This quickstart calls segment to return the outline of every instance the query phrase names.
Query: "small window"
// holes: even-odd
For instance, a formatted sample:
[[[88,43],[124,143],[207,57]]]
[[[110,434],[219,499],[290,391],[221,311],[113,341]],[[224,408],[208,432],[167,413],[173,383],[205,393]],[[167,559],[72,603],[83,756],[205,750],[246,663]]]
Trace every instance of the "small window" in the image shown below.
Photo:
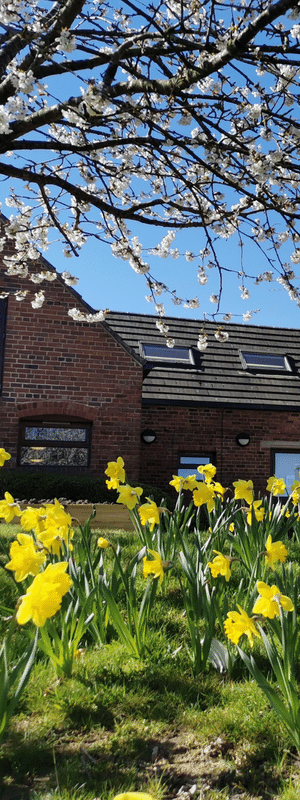
[[[24,420],[20,426],[19,462],[21,466],[46,467],[89,467],[90,456],[91,424],[84,422],[52,421]]]
[[[169,348],[165,345],[145,343],[141,345],[141,350],[142,354],[146,359],[151,361],[155,360],[189,364],[194,364],[194,360],[191,348],[178,346],[177,347]]]
[[[284,480],[287,488],[285,495],[286,497],[291,491],[291,485],[295,480],[299,481],[300,463],[300,452],[292,451],[294,452],[280,451],[273,451],[271,454],[272,458],[271,467],[271,474]]]
[[[184,478],[192,474],[196,474],[196,480],[202,481],[204,476],[197,472],[197,467],[201,465],[205,465],[210,463],[214,463],[214,455],[189,454],[191,455],[180,455],[179,462],[178,475]]]
[[[240,353],[242,362],[244,369],[257,370],[263,370],[286,371],[291,371],[291,367],[288,358],[283,355],[276,355],[264,353],[244,352],[244,351]]]

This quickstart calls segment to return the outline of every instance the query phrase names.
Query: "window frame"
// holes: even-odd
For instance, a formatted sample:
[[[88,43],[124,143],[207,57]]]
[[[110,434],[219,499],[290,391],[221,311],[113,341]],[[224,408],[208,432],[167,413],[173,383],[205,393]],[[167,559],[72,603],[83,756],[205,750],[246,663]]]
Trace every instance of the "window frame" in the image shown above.
[[[271,372],[272,374],[277,373],[281,375],[286,373],[290,373],[293,371],[289,357],[286,354],[270,353],[253,351],[239,350],[239,353],[243,369],[248,371],[255,372]],[[267,364],[248,364],[246,357],[249,356],[253,356],[265,358],[280,358],[283,360],[284,366],[281,367],[277,365]]]
[[[285,479],[285,476],[283,476],[276,474],[276,457],[277,454],[290,454],[299,455],[299,468],[300,466],[300,447],[275,447],[270,450],[270,476],[276,475],[277,478],[281,478]],[[283,495],[278,495],[282,498],[287,497],[289,493],[288,488]],[[296,477],[293,479],[296,480]]]
[[[154,342],[139,342],[140,355],[148,362],[163,363],[170,365],[191,366],[195,366],[195,359],[191,346],[178,345],[173,348],[167,348],[167,346]],[[158,350],[164,351],[164,355],[148,355],[145,350],[145,347],[154,347]],[[188,358],[178,358],[172,357],[171,353],[177,350],[187,351],[188,355]],[[171,354],[169,355],[165,355],[167,351]]]
[[[216,467],[216,454],[213,452],[201,452],[201,454],[198,452],[194,454],[189,451],[186,451],[178,453],[178,458],[177,475],[180,476],[180,468],[185,470],[189,470],[188,474],[196,474],[196,479],[200,481],[200,482],[204,480],[204,476],[197,472],[197,467],[203,465],[211,463]],[[180,460],[184,458],[190,458],[191,460],[185,464],[182,464]],[[181,476],[186,478],[186,475]]]
[[[19,422],[19,430],[17,464],[20,469],[30,470],[56,472],[70,472],[72,473],[84,471],[90,467],[91,454],[92,422],[81,418],[67,417],[56,415],[44,417],[31,417],[21,418]],[[44,447],[56,449],[58,448],[71,449],[85,449],[87,452],[86,464],[54,464],[22,463],[22,447],[35,448]],[[83,441],[44,438],[39,439],[26,437],[26,428],[34,428],[63,428],[71,430],[81,429],[85,429],[86,433],[85,440]]]

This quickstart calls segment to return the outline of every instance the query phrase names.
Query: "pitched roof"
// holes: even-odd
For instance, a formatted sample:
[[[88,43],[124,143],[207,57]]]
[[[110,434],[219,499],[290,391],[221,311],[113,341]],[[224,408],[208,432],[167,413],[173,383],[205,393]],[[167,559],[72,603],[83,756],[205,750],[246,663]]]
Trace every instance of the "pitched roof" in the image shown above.
[[[175,338],[176,345],[192,349],[195,363],[189,365],[173,362],[144,360],[143,403],[152,403],[231,407],[288,410],[300,411],[300,331],[292,329],[226,323],[223,329],[229,333],[229,340],[223,344],[214,337],[219,324],[205,321],[205,331],[208,336],[208,348],[201,353],[197,348],[198,337],[204,321],[175,318],[164,318],[164,322],[169,326],[169,336]],[[150,343],[164,345],[165,338],[156,327],[154,317],[150,315],[110,312],[107,316],[105,324],[129,346],[135,354],[141,354],[141,344]],[[241,352],[287,356],[289,369],[244,368]]]

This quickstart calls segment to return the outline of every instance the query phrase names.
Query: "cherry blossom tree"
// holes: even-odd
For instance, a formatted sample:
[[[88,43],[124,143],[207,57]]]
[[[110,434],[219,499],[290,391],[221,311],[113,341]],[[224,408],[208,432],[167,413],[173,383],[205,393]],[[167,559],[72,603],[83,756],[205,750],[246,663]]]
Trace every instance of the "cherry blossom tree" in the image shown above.
[[[223,281],[228,270],[222,265],[222,241],[234,236],[240,246],[241,259],[237,267],[241,296],[248,298],[250,282],[278,280],[300,307],[300,295],[293,268],[300,261],[299,226],[300,126],[299,121],[300,31],[300,3],[295,0],[158,0],[148,3],[137,0],[56,0],[0,0],[0,116],[1,180],[7,187],[7,204],[14,210],[4,226],[2,248],[7,238],[14,241],[15,253],[4,258],[8,274],[29,277],[35,283],[54,279],[51,271],[38,271],[36,266],[40,251],[45,252],[52,240],[60,237],[66,258],[77,254],[90,235],[110,244],[114,255],[127,261],[138,274],[145,274],[149,300],[154,300],[158,317],[165,315],[160,296],[170,289],[149,271],[148,254],[177,259],[180,253],[175,240],[177,230],[201,229],[201,251],[184,253],[187,261],[196,260],[199,285],[207,284],[211,268],[219,273],[219,293],[211,296],[214,317],[220,312]],[[265,257],[265,272],[247,275],[243,267],[243,249],[250,239],[256,243],[260,258]],[[151,248],[142,245],[145,230],[154,234]],[[44,289],[37,292],[33,304],[42,305]],[[189,307],[198,307],[197,297],[183,303]],[[185,302],[171,289],[174,304]],[[67,283],[76,283],[67,269],[64,274]],[[157,320],[166,336],[163,319]]]

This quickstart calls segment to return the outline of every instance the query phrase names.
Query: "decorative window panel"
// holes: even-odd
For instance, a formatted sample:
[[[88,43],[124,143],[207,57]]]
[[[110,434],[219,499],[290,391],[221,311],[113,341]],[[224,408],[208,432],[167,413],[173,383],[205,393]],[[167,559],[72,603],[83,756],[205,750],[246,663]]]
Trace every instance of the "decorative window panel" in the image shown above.
[[[89,423],[51,420],[47,421],[27,420],[20,423],[20,431],[19,462],[21,466],[52,467],[88,467],[90,461],[91,427]]]

